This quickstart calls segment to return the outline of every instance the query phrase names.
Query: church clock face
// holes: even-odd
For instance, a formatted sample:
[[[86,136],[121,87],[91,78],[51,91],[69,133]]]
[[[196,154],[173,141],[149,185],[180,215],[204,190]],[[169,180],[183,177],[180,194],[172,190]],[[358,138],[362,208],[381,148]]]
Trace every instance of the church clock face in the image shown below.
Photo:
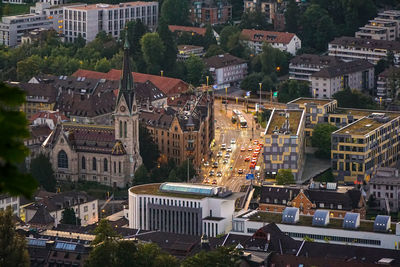
[[[120,109],[121,112],[125,112],[126,109],[125,106],[121,106]]]

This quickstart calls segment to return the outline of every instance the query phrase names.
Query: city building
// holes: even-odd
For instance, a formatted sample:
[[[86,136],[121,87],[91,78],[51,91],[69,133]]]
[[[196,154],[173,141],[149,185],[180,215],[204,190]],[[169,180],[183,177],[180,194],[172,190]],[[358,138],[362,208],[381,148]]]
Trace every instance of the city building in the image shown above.
[[[18,215],[19,213],[20,204],[20,200],[19,196],[10,196],[6,194],[0,194],[0,211],[6,210],[9,206],[10,207],[13,213],[13,214]]]
[[[312,74],[311,77],[311,88],[313,97],[320,98],[331,98],[336,93],[346,88],[355,89],[362,91],[369,91],[373,89],[375,85],[374,80],[374,65],[366,60],[353,60],[355,61],[345,62],[339,65],[324,68],[319,71]]]
[[[191,0],[189,11],[189,15],[190,19],[193,24],[202,25],[210,24],[212,25],[219,24],[223,24],[229,21],[232,17],[232,5],[230,5],[228,1],[224,0],[216,0],[218,1],[210,0]]]
[[[249,210],[233,218],[232,229],[231,234],[242,234],[252,236],[259,228],[274,224],[287,236],[303,243],[305,238],[311,238],[314,242],[305,242],[305,244],[314,244],[318,246],[325,244],[333,245],[347,245],[342,249],[354,249],[373,248],[373,250],[380,249],[385,249],[393,251],[397,251],[400,238],[400,223],[390,223],[390,219],[388,225],[390,230],[382,232],[375,229],[376,221],[358,219],[360,214],[348,212],[346,215],[354,215],[355,219],[335,218],[330,217],[329,220],[321,221],[320,226],[313,225],[313,220],[314,216],[308,215],[300,215],[298,222],[284,223],[282,213]],[[319,251],[326,256],[326,251]],[[351,224],[349,228],[347,224]],[[341,255],[345,252],[341,251]],[[355,223],[359,221],[358,225]]]
[[[329,210],[329,217],[340,218],[344,218],[347,212],[355,212],[360,214],[361,219],[365,219],[366,213],[366,206],[365,201],[360,190],[355,189],[351,187],[337,187],[335,183],[329,183],[327,187],[322,187],[317,183],[311,183],[309,187],[299,186],[276,186],[274,185],[261,187],[261,194],[259,202],[259,210],[275,212],[283,212],[286,207],[293,207],[298,208],[300,214],[310,215],[314,215],[317,210]]]
[[[64,20],[63,31],[66,41],[72,42],[80,35],[88,42],[92,41],[100,31],[104,31],[116,38],[120,38],[120,32],[125,28],[125,24],[130,21],[140,19],[151,31],[155,30],[158,24],[158,17],[159,9],[158,2],[149,2],[137,1],[135,2],[128,2],[115,5],[107,4],[87,4],[79,6],[69,7],[64,7]]]
[[[34,30],[52,29],[62,33],[63,23],[63,10],[65,6],[72,7],[82,5],[77,3],[73,4],[69,4],[64,6],[60,5],[51,5],[51,3],[44,2],[40,2],[30,9],[30,13],[18,15],[2,17],[0,24],[0,44],[7,46],[14,47],[21,43],[21,39],[23,35]]]
[[[395,22],[397,26],[396,33],[396,38],[400,37],[400,12],[397,10],[386,10],[377,14],[379,15],[376,18],[375,16],[375,20],[382,21],[386,21]]]
[[[205,48],[201,46],[187,45],[178,45],[178,49],[177,60],[181,61],[185,61],[192,55],[196,56],[201,57],[205,54],[204,49]]]
[[[301,81],[306,81],[311,82],[311,75],[314,73],[319,71],[324,68],[329,67],[336,66],[344,62],[334,57],[321,55],[309,54],[303,54],[296,56],[290,60],[289,69],[289,79],[293,79]]]
[[[377,169],[376,173],[374,174],[369,182],[369,194],[373,196],[378,209],[397,213],[399,210],[400,205],[399,201],[400,191],[400,182],[399,169],[395,168],[382,167]]]
[[[183,26],[179,25],[170,25],[168,26],[170,31],[178,35],[178,36],[183,34],[186,33],[193,36],[197,35],[204,36],[205,36],[206,30],[206,28],[200,27]]]
[[[376,65],[378,61],[382,59],[386,59],[388,52],[393,52],[394,56],[395,64],[399,64],[400,52],[400,42],[395,41],[364,39],[359,38],[342,36],[335,39],[329,43],[328,48],[329,56],[334,56],[345,61],[350,61],[358,59],[364,59]]]
[[[29,224],[34,224],[38,226],[54,225],[56,227],[61,223],[63,211],[67,208],[72,208],[74,211],[77,218],[81,220],[81,225],[86,226],[86,225],[95,223],[99,220],[98,213],[98,200],[91,197],[85,192],[81,192],[69,191],[71,192],[55,193],[46,193],[36,197],[34,202],[24,208],[25,212],[25,222]]]
[[[156,75],[146,74],[142,73],[132,72],[135,82],[140,83],[145,83],[148,81],[155,85],[158,88],[166,95],[169,97],[174,97],[178,96],[183,93],[188,92],[190,85],[180,79]],[[80,77],[84,79],[88,78],[97,79],[103,79],[113,81],[118,81],[121,76],[121,70],[112,69],[107,73],[98,72],[94,71],[80,69],[71,75],[75,77]]]
[[[139,148],[139,109],[137,108],[136,91],[136,87],[134,83],[129,61],[129,44],[126,38],[124,46],[123,70],[121,78],[113,116],[114,126],[100,125],[87,125],[72,123],[68,123],[58,124],[56,128],[45,141],[42,146],[49,154],[55,173],[57,179],[62,180],[78,181],[80,180],[95,181],[110,186],[125,187],[131,183],[135,172],[142,163]]]
[[[280,169],[291,169],[295,180],[300,180],[303,172],[305,143],[305,110],[293,109],[284,110],[274,109],[271,114],[264,133],[264,166],[266,173],[266,177],[275,177]]]
[[[62,114],[58,111],[41,110],[37,112],[38,113],[32,115],[30,120],[30,124],[33,126],[40,126],[44,125],[48,127],[51,131],[54,129],[58,122],[63,122],[68,121],[68,118]]]
[[[241,35],[244,39],[250,49],[254,54],[258,54],[262,52],[262,47],[264,43],[268,43],[273,47],[289,53],[295,56],[297,51],[301,48],[301,40],[294,33],[282,32],[276,32],[259,30],[249,29],[242,29]]]
[[[26,100],[20,107],[20,111],[24,112],[28,120],[35,114],[41,111],[53,111],[56,104],[57,96],[57,90],[53,86],[46,84],[34,84],[22,82],[10,82],[9,85],[17,87],[24,91],[26,96]]]
[[[201,185],[197,184],[169,183],[161,184],[149,184],[134,186],[129,189],[129,228],[148,230],[156,230],[181,234],[198,235],[206,234],[207,236],[212,237],[229,232],[232,225],[232,218],[235,212],[235,202],[241,193],[233,193],[225,188],[220,186]]]
[[[377,80],[376,96],[379,98],[380,103],[385,102],[392,102],[392,101],[397,99],[398,97],[398,89],[397,84],[399,83],[400,79],[399,75],[400,73],[400,69],[396,67],[392,66],[391,66],[379,74]]]
[[[244,3],[244,11],[251,12],[261,12],[265,17],[266,22],[270,24],[273,24],[275,20],[275,16],[279,4],[278,1],[274,0],[245,0]]]
[[[397,39],[398,35],[397,31],[398,29],[397,23],[393,21],[383,20],[379,19],[376,19],[368,21],[370,22],[363,27],[360,27],[358,32],[355,33],[355,37],[359,38],[379,40],[395,41]]]
[[[374,113],[357,120],[338,130],[332,133],[332,143],[331,156],[332,170],[337,179],[346,183],[357,183],[368,182],[378,167],[389,167],[397,163],[399,158],[400,146],[399,132],[400,128],[400,114],[385,112]]]
[[[210,72],[213,77],[215,89],[220,89],[232,86],[233,85],[238,84],[243,80],[247,73],[247,62],[240,58],[233,56],[228,53],[226,53],[204,59],[204,62],[207,68]]]

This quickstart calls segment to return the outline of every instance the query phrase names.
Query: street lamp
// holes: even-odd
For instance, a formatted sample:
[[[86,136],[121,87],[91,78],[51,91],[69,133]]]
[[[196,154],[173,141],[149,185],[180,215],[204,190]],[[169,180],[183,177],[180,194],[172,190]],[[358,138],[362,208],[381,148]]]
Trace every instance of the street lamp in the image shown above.
[[[207,89],[208,91],[209,80],[209,76],[206,76],[206,79]]]
[[[163,72],[165,71],[161,70],[160,69],[160,74],[162,78],[163,76]]]
[[[259,109],[260,111],[261,105],[261,94],[262,84],[260,81],[259,85],[260,91],[260,101],[259,106],[257,110],[257,118],[258,120]]]
[[[227,114],[227,93],[228,87],[225,87],[226,97],[225,101],[226,100],[225,102],[225,106],[226,112]]]

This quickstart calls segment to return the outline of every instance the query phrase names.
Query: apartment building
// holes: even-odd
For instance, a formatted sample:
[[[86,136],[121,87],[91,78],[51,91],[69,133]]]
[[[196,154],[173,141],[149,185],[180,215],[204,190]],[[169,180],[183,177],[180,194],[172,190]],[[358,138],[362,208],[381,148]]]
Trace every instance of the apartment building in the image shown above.
[[[83,192],[68,191],[70,192],[56,193],[47,193],[43,195],[35,197],[35,201],[24,208],[25,212],[24,216],[27,223],[39,224],[38,222],[47,216],[50,220],[44,224],[47,224],[53,218],[55,228],[56,226],[61,223],[63,211],[67,208],[72,208],[75,212],[76,217],[81,220],[81,225],[84,226],[95,223],[99,220],[98,211],[98,200]],[[38,218],[39,216],[43,218]]]
[[[382,167],[377,169],[376,173],[372,177],[369,183],[369,194],[374,196],[376,205],[378,209],[396,213],[399,211],[400,203],[399,204],[400,196],[400,182],[399,169],[395,168]]]
[[[305,138],[305,110],[295,109],[282,110],[274,109],[271,114],[264,133],[264,154],[263,152],[266,175],[268,177],[275,177],[280,169],[291,169],[294,176],[295,180],[300,180],[302,174],[304,162]]]
[[[176,98],[175,102],[181,101],[183,104],[176,106],[171,102],[171,107],[164,109],[157,109],[153,111],[143,111],[140,115],[140,121],[142,125],[146,126],[154,141],[158,146],[160,153],[169,159],[173,159],[178,165],[190,159],[195,167],[199,167],[202,162],[210,157],[210,144],[214,138],[213,121],[213,104],[211,96],[204,93],[199,96],[187,99],[181,98]]]
[[[320,71],[316,72],[311,75],[311,88],[313,97],[320,98],[331,98],[336,93],[346,88],[355,89],[362,91],[368,91],[374,89],[374,65],[365,60],[355,60],[350,62],[345,62],[339,65],[321,69]]]
[[[363,39],[359,38],[342,36],[337,38],[330,42],[328,46],[329,56],[334,56],[345,61],[350,61],[358,59],[363,59],[367,60],[375,65],[381,59],[386,59],[389,51],[393,52],[395,60],[395,64],[399,64],[400,52],[400,42],[394,41],[381,40]]]
[[[189,16],[192,23],[198,25],[205,25],[209,24],[213,25],[218,24],[223,24],[229,21],[232,17],[232,5],[230,5],[228,1],[224,0],[191,0],[191,5],[189,9]]]
[[[376,96],[378,97],[381,102],[391,102],[396,99],[397,99],[399,91],[398,89],[398,85],[400,77],[399,75],[400,73],[400,69],[396,67],[392,66],[391,66],[378,75],[376,92]]]
[[[21,37],[25,34],[34,30],[43,29],[53,29],[58,32],[62,32],[63,24],[63,6],[53,6],[49,3],[36,3],[35,7],[31,7],[30,13],[26,14],[11,16],[6,16],[2,17],[0,24],[0,44],[7,46],[14,47],[21,43]],[[78,6],[81,4],[70,4],[70,6]]]
[[[395,22],[397,26],[396,32],[397,34],[396,38],[400,37],[400,11],[398,10],[385,10],[385,11],[378,13],[378,15],[375,19],[375,20],[386,21]]]
[[[395,41],[398,36],[398,31],[397,33],[398,28],[397,23],[393,21],[384,20],[380,19],[375,19],[373,20],[369,20],[369,23],[364,26],[365,27],[361,27],[358,29],[360,30],[355,33],[355,37],[359,38],[379,40]]]
[[[349,187],[339,187],[334,183],[329,183],[326,187],[322,188],[319,184],[312,183],[308,186],[282,186],[274,185],[261,187],[261,192],[258,209],[263,211],[282,212],[288,207],[298,208],[300,214],[313,215],[319,210],[329,210],[329,217],[338,218],[344,218],[347,212],[354,212],[359,213],[361,219],[365,219],[366,213],[366,206],[364,198],[360,190]]]
[[[324,68],[329,67],[336,66],[344,62],[335,57],[329,56],[310,54],[303,54],[294,57],[290,62],[289,67],[289,79],[292,79],[302,81],[306,81],[311,82],[311,75],[314,73],[319,71]]]
[[[200,235],[205,234],[212,237],[229,232],[231,228],[232,218],[235,211],[235,201],[243,194],[239,193],[233,193],[224,187],[207,185],[175,183],[165,183],[161,184],[148,184],[131,187],[129,190],[129,228],[149,230],[191,235]]]
[[[120,38],[120,32],[124,29],[126,22],[139,19],[151,30],[155,30],[158,24],[158,15],[159,11],[158,2],[144,2],[138,1],[136,2],[131,2],[121,3],[117,5],[101,4],[87,4],[80,6],[64,8],[64,33],[66,41],[72,42],[80,35],[88,42],[92,41],[100,31],[104,31],[116,38]]]
[[[273,47],[289,53],[295,55],[297,51],[301,48],[301,41],[298,36],[293,33],[283,32],[278,32],[258,30],[248,29],[242,29],[241,35],[244,39],[244,41],[250,49],[254,54],[258,54],[262,52],[262,47],[264,43],[268,43]]]
[[[245,0],[244,3],[244,11],[256,12],[257,11],[261,12],[265,17],[265,19],[269,24],[273,24],[275,19],[275,14],[277,13],[277,9],[280,4],[278,1],[272,0]]]
[[[247,62],[240,58],[233,56],[228,53],[225,53],[208,58],[204,59],[204,63],[209,70],[214,80],[214,89],[220,89],[234,85],[239,83],[243,80],[247,73]]]
[[[399,158],[400,146],[399,129],[400,131],[400,114],[392,113],[385,113],[373,113],[358,120],[332,133],[332,141],[331,156],[332,170],[337,179],[346,183],[357,183],[368,182],[378,167],[389,167],[397,163]]]
[[[13,214],[18,215],[19,213],[20,204],[20,200],[19,196],[10,196],[6,194],[0,194],[0,211],[3,211],[10,207],[13,213]]]
[[[201,46],[189,45],[178,45],[178,49],[177,60],[181,61],[185,61],[192,55],[196,56],[201,57],[205,54],[204,49],[205,48]]]

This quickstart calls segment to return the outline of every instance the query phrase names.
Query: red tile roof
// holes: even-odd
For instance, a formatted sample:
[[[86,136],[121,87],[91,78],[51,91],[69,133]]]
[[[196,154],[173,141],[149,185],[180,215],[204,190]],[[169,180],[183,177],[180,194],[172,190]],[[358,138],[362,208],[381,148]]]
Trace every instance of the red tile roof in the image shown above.
[[[67,117],[62,114],[61,115],[59,111],[50,111],[42,110],[44,111],[40,111],[32,115],[32,116],[30,119],[30,123],[33,123],[36,119],[41,118],[49,119],[53,120],[55,126],[57,123],[58,117],[60,117],[60,121],[67,121],[68,119]]]
[[[198,34],[204,36],[206,32],[206,28],[194,27],[185,26],[173,25],[169,25],[169,30],[172,32],[178,31],[179,32],[187,32],[191,33],[193,32]]]
[[[187,83],[179,79],[167,77],[163,77],[156,75],[147,74],[132,72],[135,82],[142,83],[149,81],[151,82],[168,96],[177,95],[187,91],[189,87]],[[88,70],[79,69],[71,76],[79,77],[94,78],[98,79],[119,80],[121,76],[121,70],[112,69],[107,73],[105,73]]]
[[[261,30],[243,29],[241,35],[242,33],[242,36],[247,38],[251,41],[264,41],[270,43],[280,43],[287,44],[292,40],[295,35],[294,33],[282,32],[265,31]]]

